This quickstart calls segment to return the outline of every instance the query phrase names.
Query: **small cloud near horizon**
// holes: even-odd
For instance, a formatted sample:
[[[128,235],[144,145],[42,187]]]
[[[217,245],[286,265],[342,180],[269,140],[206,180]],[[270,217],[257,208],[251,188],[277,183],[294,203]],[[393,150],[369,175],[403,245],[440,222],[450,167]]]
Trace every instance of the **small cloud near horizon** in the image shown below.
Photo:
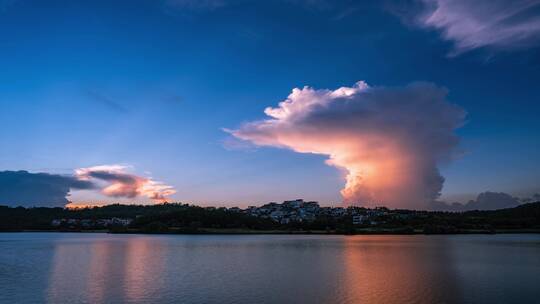
[[[540,196],[537,197],[536,195],[531,198],[525,199],[520,199],[504,192],[493,192],[487,191],[479,194],[475,200],[470,200],[466,203],[455,202],[451,203],[440,201],[433,202],[431,209],[437,211],[458,211],[481,210],[494,210],[499,209],[512,208],[527,202],[533,202],[535,198],[540,202]]]
[[[167,196],[174,194],[176,191],[173,187],[147,177],[138,176],[127,172],[128,166],[120,165],[101,165],[84,168],[75,169],[75,176],[80,180],[91,181],[95,183],[106,183],[101,189],[102,194],[109,197],[120,198],[133,198],[143,196],[148,198],[154,201],[163,202],[167,200]]]
[[[0,205],[30,207],[63,207],[71,203],[68,199],[72,190],[78,190],[99,191],[103,196],[114,198],[131,198],[144,197],[158,203],[167,201],[169,196],[177,192],[173,187],[162,182],[156,181],[149,177],[145,177],[134,174],[128,172],[128,166],[118,165],[102,165],[76,169],[75,174],[67,175],[44,173],[33,173],[26,171],[0,171]],[[96,203],[87,203],[93,205]]]

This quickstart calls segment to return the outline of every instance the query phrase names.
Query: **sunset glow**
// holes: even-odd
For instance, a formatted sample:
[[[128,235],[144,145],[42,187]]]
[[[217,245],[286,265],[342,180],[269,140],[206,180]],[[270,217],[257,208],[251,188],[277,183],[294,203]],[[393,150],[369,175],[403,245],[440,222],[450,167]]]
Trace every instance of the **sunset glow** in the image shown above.
[[[539,303],[540,247],[540,0],[273,0],[106,0],[0,0],[0,304],[112,303],[117,304],[288,304],[436,304],[440,303],[513,304]]]

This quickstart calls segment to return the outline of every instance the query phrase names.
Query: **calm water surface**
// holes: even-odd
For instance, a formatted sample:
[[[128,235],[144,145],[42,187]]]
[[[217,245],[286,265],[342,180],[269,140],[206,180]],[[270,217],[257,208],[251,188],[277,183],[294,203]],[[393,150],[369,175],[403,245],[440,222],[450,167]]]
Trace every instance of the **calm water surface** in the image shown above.
[[[255,236],[193,236],[81,234],[57,233],[0,233],[0,303],[456,303],[540,303],[540,235],[402,236],[297,236],[277,235]]]

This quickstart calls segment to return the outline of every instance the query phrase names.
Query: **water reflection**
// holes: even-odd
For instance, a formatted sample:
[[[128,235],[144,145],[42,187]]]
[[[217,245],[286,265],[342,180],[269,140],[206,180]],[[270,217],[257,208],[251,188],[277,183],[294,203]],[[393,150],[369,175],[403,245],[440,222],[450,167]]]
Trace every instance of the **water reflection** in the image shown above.
[[[432,237],[427,241],[424,236],[360,236],[346,238],[344,248],[344,285],[342,289],[340,302],[347,303],[461,303],[459,286],[456,285],[456,275],[452,259],[449,254],[451,243],[448,243],[444,237]]]
[[[124,287],[125,297],[127,302],[133,302],[149,300],[158,296],[161,287],[166,286],[163,275],[165,271],[164,267],[167,263],[167,255],[165,249],[157,242],[152,240],[147,237],[136,237],[129,240],[127,244],[126,256],[124,265],[125,269],[125,276]]]
[[[150,239],[143,237],[135,237],[122,240],[100,239],[87,242],[83,239],[71,241],[60,240],[55,243],[54,252],[48,290],[48,303],[61,303],[68,299],[74,303],[109,303],[111,298],[125,302],[137,302],[153,296],[159,291],[159,287],[164,285],[160,280],[166,260],[165,256],[161,255],[162,251],[159,246],[155,246]]]
[[[59,241],[54,243],[54,253],[51,270],[51,274],[49,279],[48,296],[48,302],[52,303],[56,303],[60,302],[64,299],[70,299],[74,302],[80,302],[89,299],[84,299],[84,295],[80,292],[83,288],[86,282],[86,275],[88,272],[88,264],[84,263],[79,263],[80,259],[85,260],[91,258],[84,246],[78,246],[74,244],[64,243]],[[73,275],[76,273],[80,275]]]
[[[116,269],[116,259],[123,258],[116,255],[122,255],[123,250],[115,246],[111,246],[110,242],[103,240],[97,240],[87,243],[82,240],[68,241],[60,240],[55,243],[54,252],[53,265],[49,281],[48,296],[49,303],[60,303],[66,299],[70,299],[76,303],[103,303],[107,296],[107,289],[113,284],[118,284],[118,278],[122,276],[121,269]]]
[[[537,281],[540,277],[540,235],[488,236],[314,236],[283,235],[265,236],[156,236],[89,234],[22,234],[0,234],[0,303],[250,303],[495,303],[531,303],[538,299]]]

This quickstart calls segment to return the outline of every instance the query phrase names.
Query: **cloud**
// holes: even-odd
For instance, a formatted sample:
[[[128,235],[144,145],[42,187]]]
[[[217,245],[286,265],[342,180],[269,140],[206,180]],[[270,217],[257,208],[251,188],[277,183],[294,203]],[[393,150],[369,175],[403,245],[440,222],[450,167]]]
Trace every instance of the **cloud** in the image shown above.
[[[175,193],[174,188],[161,182],[155,181],[150,178],[135,175],[127,172],[128,167],[121,165],[103,165],[85,168],[75,169],[75,175],[79,180],[88,181],[98,184],[102,184],[101,193],[107,196],[117,198],[133,198],[143,196],[156,201],[166,201],[166,197]]]
[[[149,178],[127,173],[127,166],[115,165],[104,165],[77,169],[74,175],[63,175],[44,173],[32,173],[25,171],[0,171],[0,205],[31,207],[45,206],[50,207],[63,207],[70,202],[67,198],[72,190],[94,190],[99,191],[105,196],[117,198],[134,198],[142,196],[158,202],[165,202],[168,196],[176,192],[173,187]]]
[[[71,189],[92,189],[96,186],[90,181],[84,180],[80,180],[72,176],[59,175],[44,173],[32,173],[25,171],[0,171],[0,205],[19,206],[29,207],[38,206],[47,206],[62,207],[68,203],[67,197]]]
[[[425,10],[417,16],[417,24],[421,27],[439,30],[443,39],[454,42],[454,48],[450,55],[457,55],[474,49],[486,47],[501,50],[515,50],[538,46],[540,39],[540,0],[477,0],[473,1],[467,0],[421,0],[425,5]]]
[[[257,146],[247,141],[241,140],[235,137],[230,137],[230,136],[221,141],[221,143],[223,148],[229,151],[239,151],[252,152],[256,150]]]
[[[128,111],[129,110],[119,103],[108,97],[95,91],[87,91],[86,93],[88,97],[97,102],[116,112],[121,113],[127,113]]]
[[[509,194],[501,192],[499,193],[490,191],[481,193],[477,196],[476,200],[471,200],[465,204],[457,203],[448,204],[448,203],[439,201],[434,203],[432,206],[432,210],[451,211],[483,210],[492,210],[516,207],[522,203],[518,198],[514,197]]]
[[[270,146],[290,149],[297,152],[319,154],[328,156],[327,164],[342,169],[345,174],[346,184],[341,193],[346,203],[367,206],[385,205],[391,207],[424,209],[439,196],[444,182],[437,165],[452,158],[458,143],[454,130],[464,124],[465,112],[461,108],[448,102],[445,89],[429,83],[417,83],[402,87],[370,87],[364,82],[358,82],[355,86],[329,90],[316,90],[309,87],[295,88],[285,101],[281,102],[277,108],[266,108],[267,119],[246,123],[234,130],[224,129],[237,138],[248,141],[260,146]]]

